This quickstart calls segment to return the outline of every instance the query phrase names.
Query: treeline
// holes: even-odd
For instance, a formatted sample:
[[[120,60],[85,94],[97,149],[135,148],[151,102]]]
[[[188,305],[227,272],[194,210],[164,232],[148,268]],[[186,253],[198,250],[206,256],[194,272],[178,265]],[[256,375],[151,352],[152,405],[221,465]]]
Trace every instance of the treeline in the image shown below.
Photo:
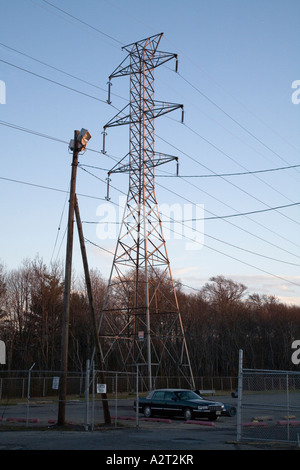
[[[194,376],[237,376],[239,348],[244,350],[244,366],[248,368],[265,369],[298,370],[291,360],[292,352],[291,346],[294,340],[300,340],[300,307],[283,304],[275,297],[247,293],[247,287],[222,276],[216,276],[198,290],[196,294],[186,293],[181,287],[177,287],[177,294]],[[28,370],[35,361],[35,368],[41,370],[60,370],[61,338],[64,280],[63,266],[55,265],[48,266],[39,258],[24,261],[18,269],[8,271],[0,264],[0,339],[6,343],[7,364],[0,366],[2,370]],[[84,278],[74,277],[71,295],[69,337],[69,370],[85,370],[86,359],[91,357],[94,347],[94,336],[85,286]],[[98,271],[94,270],[90,273],[96,311],[100,314],[105,294],[106,282]]]

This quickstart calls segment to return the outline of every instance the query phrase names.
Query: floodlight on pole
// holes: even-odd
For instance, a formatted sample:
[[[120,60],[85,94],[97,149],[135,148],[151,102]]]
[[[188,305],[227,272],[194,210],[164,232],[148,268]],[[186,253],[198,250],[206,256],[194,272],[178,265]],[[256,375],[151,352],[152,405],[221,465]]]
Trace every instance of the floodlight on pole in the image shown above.
[[[82,128],[80,132],[78,134],[76,138],[77,143],[78,147],[78,151],[81,152],[85,150],[87,144],[91,138],[92,137],[90,133],[87,129]],[[71,139],[69,145],[69,149],[70,151],[74,151],[75,147],[75,139]]]

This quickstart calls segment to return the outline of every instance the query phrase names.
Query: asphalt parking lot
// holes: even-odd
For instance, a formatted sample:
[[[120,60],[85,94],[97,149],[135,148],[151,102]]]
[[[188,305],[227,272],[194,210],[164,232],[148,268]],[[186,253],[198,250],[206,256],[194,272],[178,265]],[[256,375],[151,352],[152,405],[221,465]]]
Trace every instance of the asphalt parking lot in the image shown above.
[[[186,424],[183,419],[159,420],[144,420],[142,414],[136,422],[136,415],[133,409],[133,400],[118,400],[118,420],[114,420],[114,401],[110,405],[112,424],[108,426],[103,425],[96,426],[96,420],[93,430],[84,430],[82,418],[84,411],[84,404],[76,402],[67,405],[67,419],[71,424],[65,429],[58,428],[53,424],[57,416],[57,404],[53,403],[31,404],[29,411],[25,403],[14,406],[0,407],[0,417],[4,417],[0,423],[0,450],[157,450],[188,450],[211,449],[236,449],[236,417],[222,417],[216,422],[212,423],[207,421],[200,424]],[[98,402],[95,413],[98,417],[102,411],[102,406]],[[81,423],[80,427],[75,423]],[[29,415],[30,419],[26,421]]]
[[[215,422],[204,421],[200,422],[186,422],[182,419],[160,420],[144,420],[141,414],[138,423],[133,408],[133,400],[119,400],[118,405],[118,420],[112,419],[112,424],[108,426],[103,425],[103,421],[86,431],[82,423],[82,417],[84,409],[84,403],[70,403],[67,408],[67,413],[70,424],[64,428],[60,428],[52,424],[57,416],[57,404],[51,403],[39,403],[30,407],[31,421],[25,422],[28,410],[25,404],[10,406],[0,407],[0,450],[93,450],[104,451],[107,455],[110,451],[161,452],[176,451],[195,452],[203,450],[259,450],[267,449],[274,450],[287,448],[281,444],[241,443],[237,443],[236,416],[230,417],[222,416]],[[237,401],[229,397],[218,397],[218,400],[233,404]],[[102,407],[98,402],[96,413],[100,414]],[[113,416],[114,403],[109,407]],[[14,417],[21,416],[18,422]]]
[[[195,425],[184,425],[184,423],[175,423],[169,424],[157,422],[145,423],[138,428],[132,425],[126,424],[121,427],[113,427],[95,431],[65,430],[32,430],[34,429],[5,431],[0,432],[0,450],[107,450],[150,450],[157,451],[181,450],[220,449],[237,449],[234,443],[234,428],[221,427],[205,428]]]

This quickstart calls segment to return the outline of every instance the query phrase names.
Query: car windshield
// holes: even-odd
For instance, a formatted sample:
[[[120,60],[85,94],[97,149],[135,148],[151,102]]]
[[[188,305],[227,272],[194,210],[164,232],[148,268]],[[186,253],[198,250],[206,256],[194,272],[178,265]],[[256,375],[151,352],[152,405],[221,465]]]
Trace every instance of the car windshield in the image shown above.
[[[187,390],[185,390],[181,391],[175,392],[176,396],[181,400],[192,400],[198,399],[202,398],[198,396],[195,392]]]

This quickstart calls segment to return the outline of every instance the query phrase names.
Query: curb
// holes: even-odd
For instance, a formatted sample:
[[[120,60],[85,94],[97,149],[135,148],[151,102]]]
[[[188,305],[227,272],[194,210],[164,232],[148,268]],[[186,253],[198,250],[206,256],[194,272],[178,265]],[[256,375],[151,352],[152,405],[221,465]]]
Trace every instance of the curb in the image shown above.
[[[195,424],[199,425],[208,426],[214,427],[215,425],[215,423],[210,421],[204,421],[206,422],[202,421],[193,420],[192,420],[185,421],[185,424]]]
[[[40,423],[40,420],[36,418],[28,418],[30,419],[24,418],[6,418],[6,421],[9,422],[20,422],[24,423],[28,422],[33,423]]]

